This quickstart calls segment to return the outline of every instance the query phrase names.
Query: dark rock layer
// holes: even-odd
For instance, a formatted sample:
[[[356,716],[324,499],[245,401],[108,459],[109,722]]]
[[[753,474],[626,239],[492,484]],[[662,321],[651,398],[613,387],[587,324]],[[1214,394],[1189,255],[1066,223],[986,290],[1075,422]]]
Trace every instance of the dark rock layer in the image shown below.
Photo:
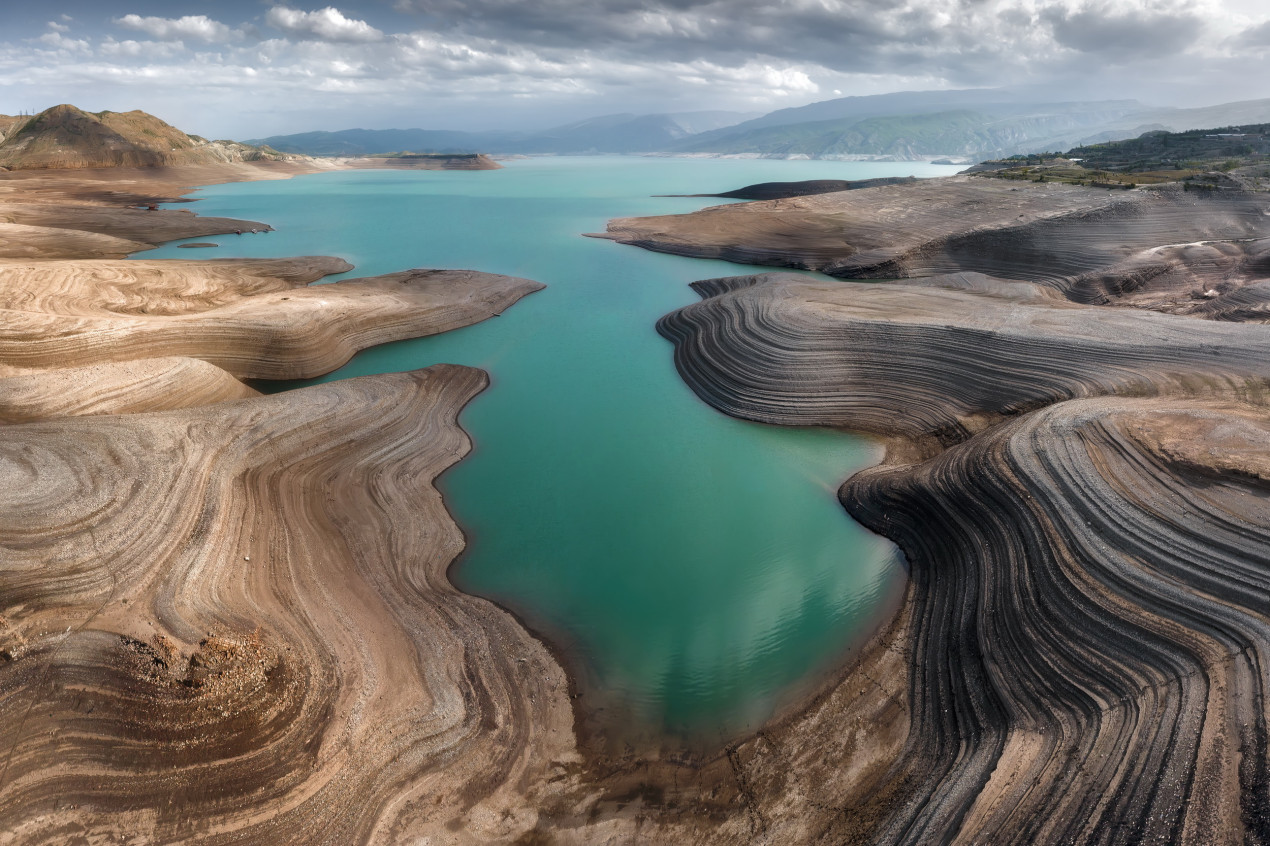
[[[697,283],[707,299],[664,318],[660,330],[675,342],[679,370],[704,400],[734,415],[774,423],[835,425],[892,436],[888,464],[848,479],[839,495],[854,517],[900,544],[912,567],[911,622],[902,633],[908,658],[907,742],[867,795],[837,795],[833,814],[806,808],[806,843],[1262,843],[1270,840],[1270,771],[1266,721],[1270,628],[1270,429],[1266,424],[1267,336],[1263,328],[1069,304],[1041,287],[965,275],[913,285],[835,284],[771,275]],[[784,807],[791,797],[780,789],[757,797],[755,807]],[[839,689],[867,681],[858,670]]]
[[[1267,278],[1266,248],[1270,233],[1270,194],[1245,191],[1189,192],[1174,184],[1125,192],[1070,185],[1023,183],[976,177],[954,177],[866,190],[707,208],[691,214],[615,219],[600,236],[658,251],[754,264],[817,270],[845,279],[894,279],[969,272],[1047,285],[1075,302],[1134,306],[1222,319],[1264,319],[1260,306],[1213,302]]]

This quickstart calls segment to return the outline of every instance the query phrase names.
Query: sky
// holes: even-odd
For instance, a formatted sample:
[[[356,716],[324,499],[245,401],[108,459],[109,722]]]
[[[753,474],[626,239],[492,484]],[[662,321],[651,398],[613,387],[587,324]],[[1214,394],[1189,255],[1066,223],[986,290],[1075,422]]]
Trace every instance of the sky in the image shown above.
[[[1270,96],[1270,4],[1262,0],[347,0],[336,5],[289,5],[270,0],[0,0],[0,113],[30,112],[67,101],[90,111],[144,109],[185,130],[214,138],[248,139],[283,133],[351,128],[536,129],[602,114],[724,110],[757,113],[845,96],[916,90],[1007,86],[1032,88],[1044,99],[1102,99],[1135,97],[1153,105],[1195,106]]]

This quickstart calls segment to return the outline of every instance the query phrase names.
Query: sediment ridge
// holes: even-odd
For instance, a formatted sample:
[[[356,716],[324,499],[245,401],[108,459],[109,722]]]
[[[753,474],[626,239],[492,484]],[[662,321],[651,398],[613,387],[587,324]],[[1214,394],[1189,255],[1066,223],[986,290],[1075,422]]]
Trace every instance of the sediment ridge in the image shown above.
[[[825,805],[803,805],[799,843],[1171,843],[1260,842],[1270,837],[1265,720],[1270,519],[1270,432],[1266,430],[1267,336],[1263,327],[1071,303],[1052,287],[963,274],[880,284],[834,283],[781,273],[696,283],[705,300],[664,317],[658,329],[675,343],[677,368],[700,397],[728,414],[769,423],[834,426],[877,433],[888,439],[887,463],[846,480],[839,495],[853,517],[899,544],[910,563],[910,596],[889,647],[905,655],[906,692],[875,729],[904,734],[902,746],[870,776],[868,793],[838,793]],[[752,793],[757,814],[792,801],[783,788]],[[858,664],[832,694],[868,688],[876,677]],[[789,824],[754,835],[757,841],[779,843]]]
[[[314,377],[338,368],[364,347],[451,330],[497,315],[521,297],[544,287],[528,280],[469,271],[414,270],[308,287],[307,281],[352,268],[344,261],[323,256],[269,261],[165,261],[0,263],[0,313],[5,317],[0,333],[0,363],[20,367],[53,367],[68,360],[86,364],[170,356],[198,357],[241,378],[294,379]]]
[[[1261,291],[1240,291],[1265,276],[1270,193],[1235,190],[1191,191],[1176,183],[1124,191],[1054,183],[1011,182],[967,175],[846,192],[713,207],[689,214],[613,219],[600,237],[663,252],[762,265],[815,270],[844,279],[896,279],[968,272],[1046,285],[1075,302],[1143,307],[1205,317],[1246,319],[1266,308]]]
[[[487,380],[481,370],[439,365],[424,371],[343,381],[274,396],[159,413],[56,420],[8,427],[0,454],[4,610],[0,634],[0,814],[8,842],[41,843],[115,832],[173,842],[396,842],[409,831],[461,830],[474,840],[523,830],[535,789],[546,791],[552,769],[571,764],[571,719],[563,674],[546,651],[508,615],[451,587],[443,574],[464,543],[431,482],[470,448],[454,417]]]
[[[33,257],[0,257],[0,499],[0,843],[30,844],[141,838],[158,842],[239,843],[397,843],[409,837],[457,833],[466,842],[510,842],[534,827],[539,808],[579,781],[567,677],[546,649],[501,608],[453,590],[444,574],[464,543],[433,482],[471,447],[456,415],[489,381],[481,370],[448,365],[261,396],[241,378],[300,378],[328,372],[368,345],[439,332],[489,318],[542,286],[529,280],[465,271],[416,270],[309,287],[352,266],[330,256],[270,260],[126,261],[64,257],[114,255],[190,233],[172,220],[221,230],[245,224],[164,211],[130,213],[117,205],[181,192],[181,177],[251,178],[249,168],[148,172],[4,174],[0,190],[13,212],[0,227],[17,244],[33,230],[43,239]]]

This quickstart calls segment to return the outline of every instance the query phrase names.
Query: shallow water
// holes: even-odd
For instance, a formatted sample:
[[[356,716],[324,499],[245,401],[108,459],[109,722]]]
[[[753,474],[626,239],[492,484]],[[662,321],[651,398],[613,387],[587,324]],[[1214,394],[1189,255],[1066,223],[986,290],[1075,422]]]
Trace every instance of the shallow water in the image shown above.
[[[879,457],[875,445],[838,432],[768,427],[727,418],[697,400],[673,369],[671,347],[653,329],[660,315],[696,300],[688,281],[752,271],[742,266],[658,254],[578,235],[601,230],[610,217],[690,211],[720,200],[652,198],[653,194],[722,191],[761,181],[947,174],[956,168],[908,163],[849,163],[588,157],[517,160],[491,172],[355,171],[210,187],[197,192],[196,212],[267,221],[276,233],[215,238],[223,247],[197,256],[341,255],[358,268],[348,276],[374,275],[412,267],[469,268],[528,277],[550,286],[483,324],[439,336],[368,349],[327,380],[453,362],[489,370],[493,385],[462,413],[475,451],[440,479],[451,510],[469,538],[468,550],[450,575],[460,587],[509,607],[569,658],[589,712],[604,731],[712,741],[753,728],[836,664],[904,579],[895,547],[851,522],[833,496],[841,480]],[[172,244],[138,257],[192,257]]]

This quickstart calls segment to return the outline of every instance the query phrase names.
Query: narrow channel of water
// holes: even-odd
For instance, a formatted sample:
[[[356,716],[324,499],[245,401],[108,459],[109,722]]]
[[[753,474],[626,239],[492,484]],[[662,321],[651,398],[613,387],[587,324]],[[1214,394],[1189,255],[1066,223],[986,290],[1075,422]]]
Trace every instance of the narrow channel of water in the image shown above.
[[[851,521],[834,499],[838,483],[879,455],[868,441],[834,432],[770,427],[733,420],[703,405],[682,383],[672,365],[671,348],[653,329],[659,316],[697,299],[686,283],[697,279],[751,272],[737,265],[669,256],[583,237],[612,217],[690,211],[718,200],[653,198],[653,194],[722,191],[761,181],[947,174],[948,167],[908,163],[849,163],[588,157],[518,160],[491,172],[357,171],[209,187],[198,192],[198,213],[268,221],[274,234],[216,237],[222,249],[200,251],[197,257],[339,255],[357,266],[351,277],[418,267],[467,268],[529,277],[550,286],[482,325],[364,351],[328,380],[451,362],[486,368],[494,381],[461,417],[475,444],[474,453],[441,478],[447,500],[470,544],[451,576],[461,588],[507,606],[569,656],[589,712],[600,726],[712,741],[755,727],[835,663],[904,577],[895,549]],[[137,257],[192,258],[173,244]]]

